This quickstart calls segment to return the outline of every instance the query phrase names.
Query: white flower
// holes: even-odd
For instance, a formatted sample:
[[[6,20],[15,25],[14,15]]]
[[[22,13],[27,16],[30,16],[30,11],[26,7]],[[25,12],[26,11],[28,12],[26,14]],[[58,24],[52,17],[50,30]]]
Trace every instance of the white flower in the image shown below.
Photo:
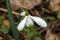
[[[25,11],[24,11],[19,15],[24,16],[25,16]]]
[[[33,25],[33,21],[35,21],[39,26],[43,27],[47,27],[47,23],[41,18],[29,15],[27,16],[25,16],[25,17],[19,24],[17,28],[20,32],[24,27],[25,25],[28,26],[32,26]],[[23,13],[25,12],[21,12]],[[23,15],[24,15],[25,14],[23,14]]]
[[[26,26],[28,27],[33,25],[33,21],[29,16],[26,21]]]
[[[27,15],[19,24],[17,28],[19,31],[23,29],[26,23]]]

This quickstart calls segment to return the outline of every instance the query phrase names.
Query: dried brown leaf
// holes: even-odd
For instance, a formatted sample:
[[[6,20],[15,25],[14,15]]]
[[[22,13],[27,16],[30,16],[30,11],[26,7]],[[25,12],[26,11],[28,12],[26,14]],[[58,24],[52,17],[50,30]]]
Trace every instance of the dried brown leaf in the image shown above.
[[[5,19],[3,22],[4,26],[5,24],[10,30],[10,24],[9,20]]]
[[[47,30],[46,39],[47,40],[54,40],[55,35],[50,31],[52,30]]]
[[[60,0],[50,0],[50,6],[49,6],[52,12],[53,10],[55,12],[56,11],[60,11]]]
[[[3,37],[0,36],[0,40],[3,40]]]
[[[40,4],[41,4],[41,0],[10,0],[11,5],[13,10],[16,10],[20,8],[25,8],[29,10]]]

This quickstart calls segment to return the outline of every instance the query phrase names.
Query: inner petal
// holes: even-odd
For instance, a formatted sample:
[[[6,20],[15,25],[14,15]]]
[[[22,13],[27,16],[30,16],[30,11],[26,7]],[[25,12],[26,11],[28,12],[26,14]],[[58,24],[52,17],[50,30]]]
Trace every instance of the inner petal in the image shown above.
[[[27,28],[28,27],[33,25],[34,24],[32,19],[29,17],[28,16],[26,23]]]

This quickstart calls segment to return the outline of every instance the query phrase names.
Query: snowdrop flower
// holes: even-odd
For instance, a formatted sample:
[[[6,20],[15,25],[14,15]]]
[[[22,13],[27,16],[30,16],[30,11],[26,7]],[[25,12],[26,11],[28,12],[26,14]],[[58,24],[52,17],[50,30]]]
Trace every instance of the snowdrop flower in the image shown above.
[[[20,32],[24,27],[25,25],[28,26],[28,27],[33,25],[33,21],[35,21],[39,26],[43,27],[47,27],[47,23],[41,18],[29,15],[26,16],[25,13],[26,15],[26,12],[24,11],[20,14],[23,16],[25,16],[23,20],[20,22],[17,28]]]
[[[25,16],[25,11],[24,11],[19,15],[24,16]]]

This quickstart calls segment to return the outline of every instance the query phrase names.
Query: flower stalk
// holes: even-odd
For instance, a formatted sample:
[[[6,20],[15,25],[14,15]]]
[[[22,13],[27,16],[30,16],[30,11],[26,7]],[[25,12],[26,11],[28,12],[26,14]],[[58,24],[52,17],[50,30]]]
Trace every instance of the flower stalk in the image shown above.
[[[10,1],[8,0],[6,0],[6,2],[8,13],[9,18],[10,22],[13,35],[13,36],[15,40],[19,40],[19,34],[16,28],[15,22],[13,18],[12,12],[10,4]]]

